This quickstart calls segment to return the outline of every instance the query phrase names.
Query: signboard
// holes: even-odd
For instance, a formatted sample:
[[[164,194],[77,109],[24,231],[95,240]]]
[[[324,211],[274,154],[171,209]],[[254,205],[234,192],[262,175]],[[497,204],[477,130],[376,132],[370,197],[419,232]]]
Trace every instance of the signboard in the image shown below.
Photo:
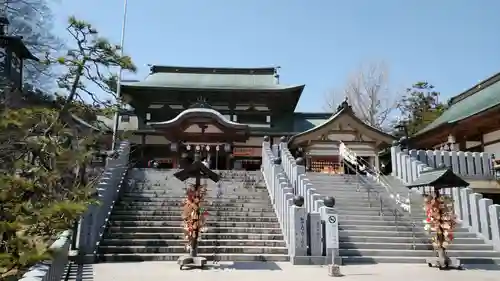
[[[338,214],[328,214],[328,218],[326,221],[326,230],[327,244],[332,243],[329,245],[327,245],[327,248],[339,249],[339,239],[338,234],[339,230],[338,223]]]
[[[247,147],[234,147],[233,150],[233,156],[239,157],[237,156],[244,157],[254,157],[261,156],[261,148]]]

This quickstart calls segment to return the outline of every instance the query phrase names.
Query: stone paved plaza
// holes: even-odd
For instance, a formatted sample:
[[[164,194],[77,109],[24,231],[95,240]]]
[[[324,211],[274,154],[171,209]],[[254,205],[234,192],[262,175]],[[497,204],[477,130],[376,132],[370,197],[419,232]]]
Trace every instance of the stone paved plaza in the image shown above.
[[[320,266],[295,266],[288,263],[262,263],[256,262],[234,263],[222,263],[215,266],[211,266],[206,270],[197,269],[180,271],[177,264],[173,262],[143,262],[141,263],[106,263],[91,265],[85,265],[78,275],[75,269],[71,279],[81,281],[137,280],[154,281],[177,280],[201,280],[205,281],[234,280],[248,280],[271,281],[280,280],[295,281],[312,280],[317,281],[335,278],[327,276],[327,268]],[[497,280],[500,272],[491,268],[479,269],[468,269],[461,271],[442,271],[422,265],[392,264],[379,264],[375,265],[351,265],[342,267],[341,271],[344,275],[341,280],[400,281],[400,280],[411,281],[444,280],[465,281],[472,280],[476,281]]]

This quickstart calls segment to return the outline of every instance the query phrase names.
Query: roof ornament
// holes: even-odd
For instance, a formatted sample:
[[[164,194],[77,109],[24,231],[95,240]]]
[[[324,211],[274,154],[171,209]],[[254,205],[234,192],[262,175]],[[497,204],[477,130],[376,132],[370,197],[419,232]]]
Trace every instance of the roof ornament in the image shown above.
[[[205,97],[201,96],[199,96],[198,98],[197,96],[196,102],[192,104],[189,108],[203,108],[212,109],[212,107],[207,103],[207,99]]]
[[[279,84],[280,82],[279,78],[280,78],[279,72],[278,72],[281,67],[279,66],[278,66],[274,68],[274,76],[276,84]]]
[[[337,112],[344,109],[351,109],[351,107],[348,102],[348,97],[346,96],[343,102],[338,106],[337,111]]]

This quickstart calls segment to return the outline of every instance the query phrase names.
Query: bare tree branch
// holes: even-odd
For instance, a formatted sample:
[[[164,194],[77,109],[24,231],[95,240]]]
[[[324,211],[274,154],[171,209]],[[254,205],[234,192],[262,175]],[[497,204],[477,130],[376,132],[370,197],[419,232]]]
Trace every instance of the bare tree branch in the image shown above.
[[[370,63],[361,66],[356,71],[351,74],[342,90],[336,90],[332,91],[326,96],[325,101],[328,110],[334,112],[338,106],[339,102],[347,98],[355,113],[360,119],[370,125],[379,129],[386,129],[389,115],[397,108],[397,95],[389,87],[389,73],[387,67],[382,63]]]

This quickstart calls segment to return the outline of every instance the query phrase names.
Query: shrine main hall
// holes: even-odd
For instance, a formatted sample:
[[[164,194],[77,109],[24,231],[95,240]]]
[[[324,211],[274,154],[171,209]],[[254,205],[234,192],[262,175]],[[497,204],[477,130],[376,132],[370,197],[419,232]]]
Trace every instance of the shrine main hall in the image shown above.
[[[154,159],[167,168],[176,168],[193,159],[195,149],[202,152],[202,157],[208,161],[212,169],[226,170],[233,169],[258,170],[261,164],[261,149],[264,136],[269,136],[272,143],[287,141],[290,149],[305,158],[308,170],[321,171],[330,166],[336,166],[339,162],[339,145],[342,141],[353,151],[368,162],[378,166],[378,152],[393,141],[393,137],[366,124],[357,118],[347,101],[341,103],[336,111],[327,113],[316,113],[294,112],[305,87],[303,84],[287,85],[280,83],[280,78],[276,67],[253,68],[181,67],[153,65],[148,76],[142,81],[122,81],[121,92],[124,101],[130,105],[130,110],[123,112],[119,119],[119,130],[127,133],[134,147],[132,156],[141,166]],[[101,116],[98,118],[112,128],[113,120]]]

